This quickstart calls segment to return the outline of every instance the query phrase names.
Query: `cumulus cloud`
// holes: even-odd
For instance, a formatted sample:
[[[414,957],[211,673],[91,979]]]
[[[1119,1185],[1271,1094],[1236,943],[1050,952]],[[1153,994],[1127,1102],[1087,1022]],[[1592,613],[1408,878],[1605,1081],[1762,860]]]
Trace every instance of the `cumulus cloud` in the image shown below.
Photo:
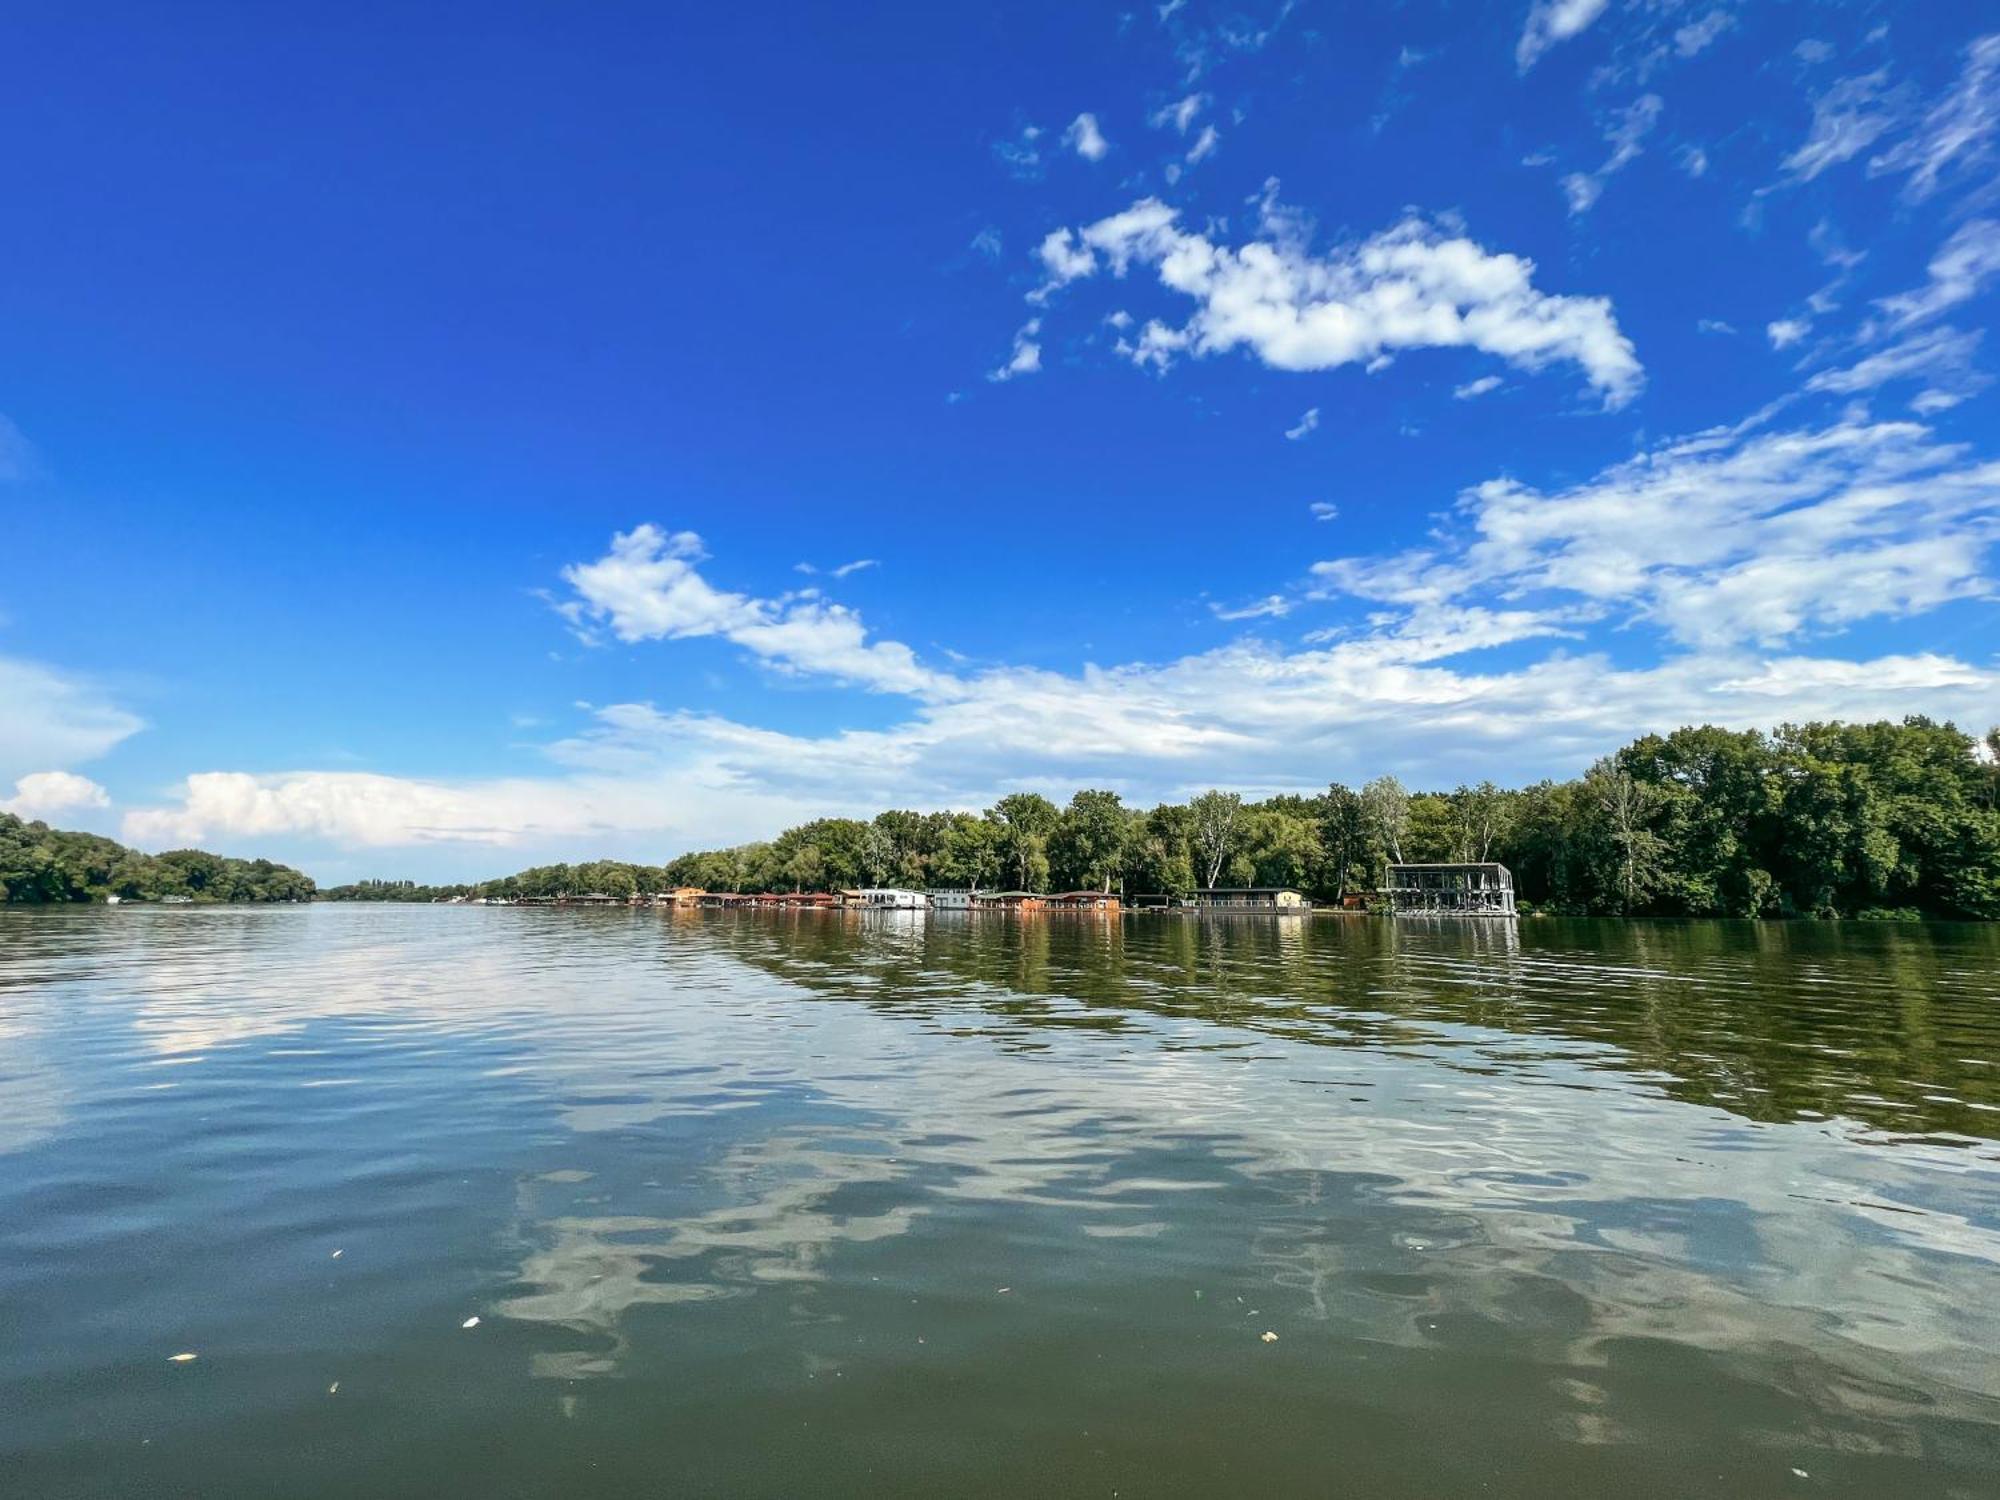
[[[1094,114],[1086,112],[1078,115],[1064,133],[1063,142],[1085,159],[1093,162],[1098,161],[1108,154],[1110,147]]]
[[[623,642],[716,637],[729,640],[775,670],[821,674],[878,691],[923,695],[945,690],[945,680],[920,665],[910,648],[897,642],[870,642],[857,613],[809,594],[773,600],[717,588],[695,566],[705,556],[699,536],[644,524],[614,536],[608,553],[595,561],[566,566],[561,574],[574,596],[556,603],[559,611],[588,640],[607,629]]]
[[[1009,358],[987,374],[988,381],[999,383],[1039,371],[1041,367],[1041,347],[1037,339],[1041,326],[1041,318],[1032,318],[1017,331]]]
[[[1195,301],[1196,311],[1178,326],[1155,318],[1117,348],[1140,367],[1164,371],[1180,358],[1244,350],[1271,367],[1292,371],[1323,370],[1357,362],[1374,368],[1401,349],[1471,346],[1533,371],[1561,361],[1578,365],[1609,406],[1623,405],[1642,385],[1642,369],[1606,298],[1546,294],[1533,285],[1535,264],[1521,256],[1489,252],[1465,236],[1413,217],[1364,241],[1314,253],[1298,221],[1267,194],[1258,237],[1233,247],[1179,226],[1177,212],[1152,197],[1078,230],[1060,229],[1045,238],[1040,253],[1047,280],[1033,297],[1045,303],[1056,290],[1105,271],[1121,279],[1137,266],[1151,269],[1164,289]]]
[[[13,778],[51,767],[66,767],[95,759],[144,727],[143,721],[114,702],[102,688],[87,680],[29,660],[0,656],[0,777]]]
[[[1706,650],[1776,647],[1873,617],[1906,617],[1990,590],[1982,559],[2000,531],[2000,463],[1981,462],[1916,423],[1849,420],[1824,429],[1761,433],[1722,428],[1664,446],[1568,490],[1549,495],[1506,479],[1481,484],[1460,497],[1456,526],[1445,543],[1379,558],[1334,560],[1314,572],[1329,589],[1409,607],[1539,599],[1543,608],[1652,623],[1683,645]]]
[[[0,799],[0,812],[10,813],[27,820],[47,820],[51,815],[110,807],[109,795],[103,787],[86,777],[66,771],[42,771],[25,775],[16,779],[12,798]]]
[[[1516,47],[1517,68],[1525,74],[1544,53],[1554,46],[1579,34],[1599,18],[1606,8],[1608,0],[1534,0]]]

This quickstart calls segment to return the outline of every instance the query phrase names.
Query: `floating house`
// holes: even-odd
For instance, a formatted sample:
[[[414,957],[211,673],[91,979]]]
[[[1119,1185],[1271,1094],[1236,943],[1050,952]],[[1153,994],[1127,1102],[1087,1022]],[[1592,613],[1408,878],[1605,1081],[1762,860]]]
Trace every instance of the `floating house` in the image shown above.
[[[1511,919],[1517,917],[1515,892],[1511,872],[1500,863],[1418,863],[1388,865],[1382,891],[1394,916],[1466,916]]]
[[[1203,913],[1224,914],[1261,914],[1300,915],[1309,910],[1311,902],[1300,892],[1289,888],[1211,888],[1194,892],[1188,903]]]
[[[972,898],[972,909],[983,911],[1008,911],[1017,912],[1040,911],[1044,905],[1044,898],[1038,894],[1024,891],[976,892]]]
[[[902,888],[866,888],[841,893],[841,904],[871,910],[927,910],[932,902],[925,892]]]
[[[1049,895],[1044,899],[1047,909],[1074,912],[1091,911],[1117,913],[1120,909],[1120,898],[1113,894],[1097,891],[1074,891]]]
[[[926,892],[932,909],[966,911],[972,908],[976,892],[964,889],[932,890]]]

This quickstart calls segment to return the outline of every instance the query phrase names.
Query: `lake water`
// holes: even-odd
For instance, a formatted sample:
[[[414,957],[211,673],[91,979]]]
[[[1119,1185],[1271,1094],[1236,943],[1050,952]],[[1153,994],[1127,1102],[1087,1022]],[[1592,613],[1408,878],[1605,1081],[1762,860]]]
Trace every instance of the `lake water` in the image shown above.
[[[0,1493],[23,1496],[984,1495],[1989,1496],[2000,1494],[2000,935],[1981,927],[1525,922],[1513,929],[1328,917],[1293,922],[315,906],[310,908],[0,911]]]

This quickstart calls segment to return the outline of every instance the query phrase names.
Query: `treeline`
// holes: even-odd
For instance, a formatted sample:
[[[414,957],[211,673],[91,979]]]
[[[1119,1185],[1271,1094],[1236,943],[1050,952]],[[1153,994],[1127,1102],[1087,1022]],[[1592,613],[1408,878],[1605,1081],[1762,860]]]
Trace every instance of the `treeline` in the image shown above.
[[[787,830],[772,841],[686,854],[657,867],[611,861],[545,866],[474,886],[418,887],[375,882],[323,892],[327,899],[427,899],[458,894],[512,897],[599,893],[620,897],[684,885],[716,890],[810,890],[870,885],[1092,889],[1181,894],[1212,885],[1293,886],[1324,902],[1371,894],[1386,862],[1501,860],[1513,869],[1521,899],[1535,909],[1572,914],[2000,917],[2000,729],[1980,743],[1950,725],[1914,716],[1901,723],[1788,725],[1769,735],[1701,727],[1637,740],[1575,779],[1507,790],[1488,782],[1444,792],[1409,792],[1394,777],[1253,803],[1220,790],[1146,810],[1127,807],[1113,791],[1081,790],[1063,807],[1034,792],[1005,796],[984,813],[887,811],[869,821],[824,818]]]
[[[43,822],[26,822],[12,814],[0,814],[0,903],[64,903],[102,901],[114,895],[122,900],[151,901],[180,896],[196,902],[311,901],[316,883],[297,870],[262,859],[247,861],[190,849],[149,855],[98,835],[52,829]]]

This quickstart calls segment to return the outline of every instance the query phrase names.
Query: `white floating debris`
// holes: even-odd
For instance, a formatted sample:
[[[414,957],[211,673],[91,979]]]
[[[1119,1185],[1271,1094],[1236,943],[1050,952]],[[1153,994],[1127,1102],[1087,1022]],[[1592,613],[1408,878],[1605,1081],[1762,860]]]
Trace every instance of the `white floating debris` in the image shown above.
[[[997,1289],[997,1294],[1003,1295],[1011,1292],[1012,1288],[1004,1286]]]
[[[334,1381],[329,1385],[328,1390],[329,1397],[338,1393],[340,1382]]]
[[[171,1356],[169,1362],[174,1363],[186,1363],[195,1361],[199,1356],[194,1352],[181,1352]]]
[[[481,1320],[477,1314],[466,1319],[461,1325],[461,1329],[472,1329],[479,1325]]]
[[[1266,1330],[1260,1337],[1262,1342],[1269,1343],[1276,1342],[1279,1336],[1273,1331]]]
[[[1802,1468],[1793,1467],[1790,1471],[1793,1476],[1802,1479],[1809,1478],[1808,1472]]]
[[[344,1253],[344,1249],[336,1249],[331,1254],[331,1259],[340,1259]]]

